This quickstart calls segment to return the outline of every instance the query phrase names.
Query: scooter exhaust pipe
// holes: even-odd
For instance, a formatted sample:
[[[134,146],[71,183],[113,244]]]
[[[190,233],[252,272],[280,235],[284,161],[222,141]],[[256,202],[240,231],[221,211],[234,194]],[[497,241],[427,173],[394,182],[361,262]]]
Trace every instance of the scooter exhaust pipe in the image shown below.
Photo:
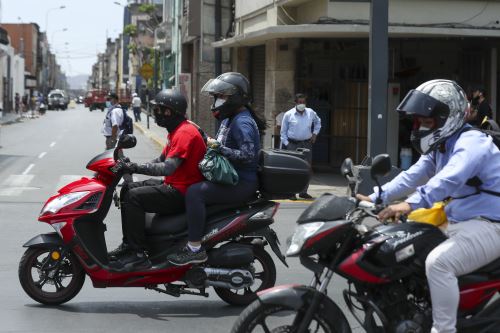
[[[212,268],[204,268],[207,278],[205,282],[205,286],[210,286],[231,289],[240,289],[248,287],[252,285],[254,280],[251,273],[248,270],[234,269]]]

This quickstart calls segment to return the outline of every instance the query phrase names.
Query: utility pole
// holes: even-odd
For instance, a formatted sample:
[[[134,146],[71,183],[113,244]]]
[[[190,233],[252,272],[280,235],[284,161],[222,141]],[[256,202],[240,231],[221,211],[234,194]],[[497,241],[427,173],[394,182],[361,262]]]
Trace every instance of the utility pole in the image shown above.
[[[379,154],[387,152],[387,104],[388,82],[388,0],[372,0],[370,3],[370,22],[369,45],[369,62],[368,115],[368,155],[373,157]]]

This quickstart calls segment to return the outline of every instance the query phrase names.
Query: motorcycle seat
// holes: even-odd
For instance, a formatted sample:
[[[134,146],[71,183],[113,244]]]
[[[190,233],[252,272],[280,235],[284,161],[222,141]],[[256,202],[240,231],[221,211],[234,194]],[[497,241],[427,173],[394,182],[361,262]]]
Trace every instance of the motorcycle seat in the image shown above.
[[[187,221],[185,212],[180,214],[172,215],[147,214],[145,228],[146,234],[150,235],[177,234],[187,229]],[[234,204],[228,204],[207,206],[207,226],[220,220],[217,214],[224,212],[228,214],[234,214],[239,209],[243,209],[249,206],[244,203],[238,203]]]
[[[489,281],[493,277],[500,277],[500,257],[494,261],[486,265],[471,273],[464,276],[459,276],[459,284],[461,287],[466,286],[472,284],[483,283]]]
[[[486,265],[475,271],[474,270],[474,274],[491,274],[497,272],[497,274],[500,273],[500,258],[497,258],[497,259],[490,263]]]

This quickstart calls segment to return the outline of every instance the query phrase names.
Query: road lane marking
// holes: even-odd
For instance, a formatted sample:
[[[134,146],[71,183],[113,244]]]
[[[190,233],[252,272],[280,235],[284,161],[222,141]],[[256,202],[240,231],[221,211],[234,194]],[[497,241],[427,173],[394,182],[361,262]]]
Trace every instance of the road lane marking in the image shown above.
[[[49,147],[51,148],[55,146],[56,142],[52,142]]]
[[[27,188],[26,186],[31,182],[35,175],[10,175],[0,186],[0,196],[17,196],[21,195],[24,190],[31,189],[36,189],[34,188]]]
[[[48,152],[43,152],[37,157],[40,159],[44,157],[47,153]]]
[[[36,164],[30,164],[25,170],[22,174],[23,175],[27,175],[35,165]]]

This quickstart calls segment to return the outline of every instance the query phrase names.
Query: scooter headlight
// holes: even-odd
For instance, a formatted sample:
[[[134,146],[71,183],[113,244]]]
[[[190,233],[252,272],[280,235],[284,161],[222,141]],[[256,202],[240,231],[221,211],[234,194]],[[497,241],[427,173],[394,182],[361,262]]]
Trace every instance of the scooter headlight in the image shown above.
[[[287,256],[292,256],[297,255],[308,238],[317,232],[325,223],[323,222],[314,222],[312,223],[304,224],[297,227],[292,238],[290,245],[286,253]]]
[[[56,198],[46,204],[42,209],[40,215],[50,214],[54,214],[64,207],[78,201],[90,193],[89,191],[83,191],[81,192],[75,192],[66,194]]]

